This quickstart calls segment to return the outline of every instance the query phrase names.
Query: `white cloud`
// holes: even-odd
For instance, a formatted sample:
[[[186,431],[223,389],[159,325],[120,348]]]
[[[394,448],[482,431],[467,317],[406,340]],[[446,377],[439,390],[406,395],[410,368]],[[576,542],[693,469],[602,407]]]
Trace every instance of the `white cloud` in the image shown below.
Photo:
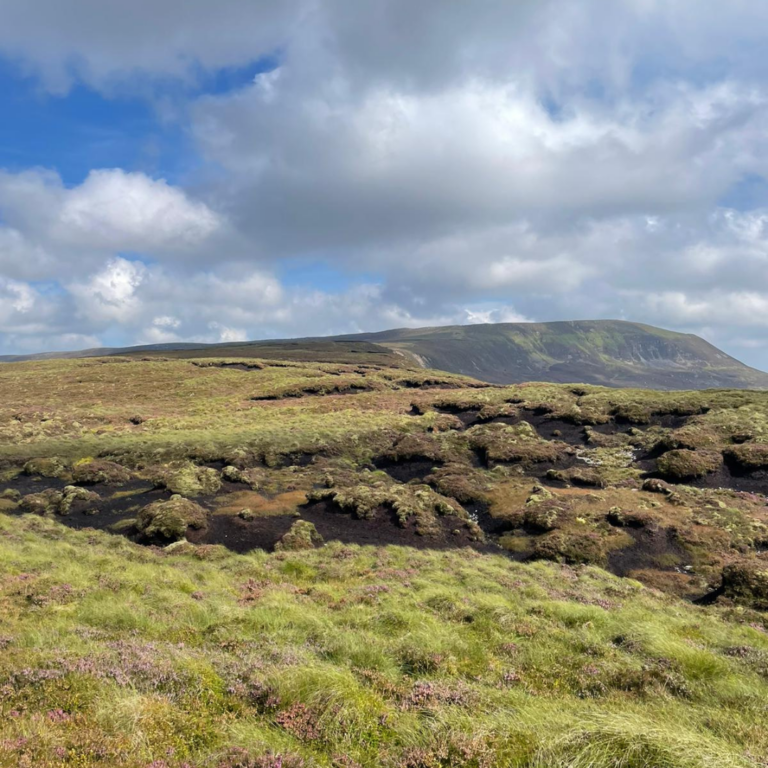
[[[62,194],[63,199],[52,236],[62,242],[107,250],[182,250],[197,246],[222,226],[221,219],[203,203],[191,200],[181,191],[167,184],[165,180],[154,180],[141,173],[126,173],[118,169],[92,171],[81,186]]]
[[[743,179],[768,179],[768,59],[758,53],[768,44],[768,6],[758,0],[738,0],[726,8],[693,0],[582,0],[480,0],[475,3],[396,0],[270,0],[266,2],[182,0],[72,0],[65,5],[54,0],[0,1],[0,50],[15,57],[49,89],[63,92],[77,81],[111,94],[148,93],[171,77],[191,84],[202,73],[276,54],[276,69],[229,93],[173,105],[201,156],[193,190],[117,168],[94,170],[81,185],[68,189],[54,171],[0,172],[0,326],[6,347],[42,340],[102,336],[115,325],[134,340],[223,339],[314,334],[446,323],[617,316],[705,332],[712,338],[759,354],[768,303],[768,207],[768,184],[759,202],[744,204],[737,191]],[[327,262],[342,288],[281,284],[281,259]],[[124,254],[137,253],[146,263],[127,260]]]
[[[152,257],[184,260],[209,259],[208,248],[223,247],[227,237],[227,225],[223,218],[207,205],[161,179],[155,180],[141,173],[128,173],[118,169],[92,171],[82,184],[73,188],[66,188],[57,173],[37,169],[15,174],[0,171],[0,274],[30,280],[59,280],[87,274],[109,254],[128,253],[148,254]]]
[[[120,322],[130,321],[141,309],[141,301],[137,293],[147,276],[147,269],[143,264],[132,262],[119,257],[113,257],[102,270],[92,276],[85,283],[73,283],[68,286],[69,293],[78,301],[79,313],[97,322],[109,321]]]
[[[519,313],[512,307],[506,307],[495,308],[487,310],[474,310],[469,308],[465,309],[465,323],[470,324],[509,323],[516,323],[531,322],[529,319]]]
[[[215,341],[222,342],[230,342],[245,341],[249,338],[246,329],[233,328],[225,326],[214,321],[208,324],[208,327],[213,333]]]

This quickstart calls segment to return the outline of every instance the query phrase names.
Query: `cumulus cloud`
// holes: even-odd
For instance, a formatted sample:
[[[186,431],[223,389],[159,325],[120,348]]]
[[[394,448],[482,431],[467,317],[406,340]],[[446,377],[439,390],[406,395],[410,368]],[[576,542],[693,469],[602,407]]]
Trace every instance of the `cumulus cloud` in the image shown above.
[[[118,169],[93,171],[81,185],[61,195],[61,206],[52,236],[60,241],[107,250],[184,250],[197,246],[223,225],[220,218],[203,203],[191,200],[181,191],[167,184],[165,180],[154,180],[141,173],[126,173]]]
[[[0,171],[0,260],[17,261],[24,255],[34,258],[38,280],[46,268],[55,265],[55,260],[47,255],[51,252],[97,253],[127,251],[179,254],[184,255],[198,248],[225,227],[223,219],[203,202],[193,199],[183,191],[170,185],[164,179],[153,179],[142,173],[128,173],[119,169],[93,170],[81,185],[67,189],[58,174],[50,171],[32,170],[16,174]]]
[[[178,184],[118,169],[94,169],[82,184],[69,189],[54,171],[0,172],[0,296],[14,297],[0,315],[8,347],[43,338],[102,338],[114,327],[135,341],[219,340],[341,332],[444,323],[622,317],[699,332],[768,366],[762,342],[768,297],[768,60],[758,54],[768,42],[768,6],[758,0],[735,0],[728,8],[689,0],[516,0],[459,0],[275,1],[134,0],[110,3],[0,0],[0,51],[15,58],[43,87],[61,94],[78,82],[114,97],[126,90],[151,95],[169,79],[189,89],[179,111],[194,146],[199,172]],[[268,55],[275,66],[244,86],[214,96],[195,96],[194,81],[227,67],[250,65]],[[310,258],[345,276],[338,288],[281,282],[282,266]],[[745,203],[738,192],[746,179],[756,183],[759,200]]]
[[[146,278],[147,271],[144,266],[116,256],[110,260],[102,270],[93,275],[85,283],[73,283],[68,286],[70,294],[78,300],[79,313],[97,322],[104,321],[128,322],[135,316],[140,307],[140,302],[137,292]]]

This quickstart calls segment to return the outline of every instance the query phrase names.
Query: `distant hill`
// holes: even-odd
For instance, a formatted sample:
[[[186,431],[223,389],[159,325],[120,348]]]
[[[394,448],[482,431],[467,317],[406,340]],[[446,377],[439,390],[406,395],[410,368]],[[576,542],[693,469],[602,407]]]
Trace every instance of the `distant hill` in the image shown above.
[[[697,336],[624,321],[602,320],[541,323],[506,323],[407,329],[319,338],[215,344],[182,343],[84,350],[79,352],[0,357],[0,363],[36,359],[137,354],[158,354],[170,357],[258,357],[326,362],[348,362],[391,365],[397,359],[422,366],[466,375],[491,383],[506,384],[534,381],[659,389],[746,388],[768,389],[768,374],[747,366]]]
[[[376,343],[410,356],[421,365],[467,375],[492,383],[507,384],[529,381],[576,382],[618,387],[635,387],[660,389],[747,388],[768,388],[768,374],[746,366],[696,335],[678,333],[642,324],[622,321],[600,320],[541,323],[508,323],[393,330],[338,338],[365,340]]]

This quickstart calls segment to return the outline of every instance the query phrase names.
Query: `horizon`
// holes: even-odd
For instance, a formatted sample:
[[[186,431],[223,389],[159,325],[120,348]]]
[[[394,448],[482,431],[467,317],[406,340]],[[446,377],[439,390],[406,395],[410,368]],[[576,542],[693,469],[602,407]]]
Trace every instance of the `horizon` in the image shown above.
[[[95,347],[75,349],[65,349],[7,355],[0,355],[0,360],[11,358],[37,358],[43,356],[70,355],[103,350],[112,353],[128,350],[163,347],[170,349],[179,348],[183,345],[206,347],[215,346],[231,346],[298,341],[309,341],[352,336],[366,336],[390,332],[428,330],[455,327],[476,327],[506,325],[542,325],[584,323],[622,323],[647,327],[656,330],[671,331],[661,327],[637,321],[612,318],[597,318],[599,319],[500,322],[494,323],[463,323],[420,327],[404,326],[396,328],[388,328],[371,331],[359,331],[347,334],[330,334],[318,336],[302,336],[263,338],[252,338],[239,341],[217,342],[194,342],[184,341],[129,345],[122,347]],[[753,368],[758,371],[768,373],[764,369],[750,365],[739,358],[731,355],[736,362]],[[696,334],[689,334],[673,331],[682,335],[692,335],[710,344],[708,340]],[[716,347],[720,352],[724,351]]]
[[[469,6],[377,0],[350,11],[334,0],[245,3],[115,2],[93,14],[92,0],[0,2],[4,20],[0,40],[0,356],[167,343],[220,343],[489,323],[617,319],[697,335],[748,366],[768,370],[768,92],[763,51],[768,40],[768,8],[755,0],[745,0],[726,10],[685,0],[673,6],[655,1],[511,3],[487,0]]]

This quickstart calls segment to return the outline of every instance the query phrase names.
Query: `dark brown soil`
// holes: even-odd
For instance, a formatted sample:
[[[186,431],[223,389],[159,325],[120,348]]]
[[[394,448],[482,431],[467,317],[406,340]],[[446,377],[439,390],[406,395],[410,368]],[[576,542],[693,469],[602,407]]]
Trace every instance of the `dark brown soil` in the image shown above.
[[[747,472],[735,465],[724,463],[717,472],[709,473],[701,478],[677,483],[673,480],[665,479],[672,484],[680,484],[698,488],[717,489],[726,489],[759,494],[768,496],[768,470],[758,470],[751,472]],[[635,465],[646,472],[646,477],[661,477],[657,470],[656,460],[645,456],[636,461]]]
[[[207,363],[193,362],[191,365],[202,368],[224,368],[238,370],[248,372],[263,370],[265,366],[259,363],[248,364],[244,363],[227,362]]]
[[[95,506],[97,510],[94,514],[94,505],[89,503],[75,502],[69,514],[64,516],[56,516],[56,520],[73,529],[86,529],[109,530],[112,525],[135,516],[136,512],[143,507],[155,501],[170,497],[170,491],[157,489],[144,482],[134,481],[117,488],[113,487],[107,488],[102,486],[96,491],[102,498]],[[22,495],[39,492],[48,489],[60,489],[65,485],[61,481],[21,476],[12,482],[4,485],[0,490],[11,488],[18,490]],[[119,498],[110,498],[117,490],[122,493]],[[131,537],[137,532],[129,530],[125,533]],[[131,492],[128,496],[122,492]],[[10,514],[21,514],[19,511]]]
[[[372,519],[360,519],[340,510],[332,503],[323,501],[308,505],[301,510],[300,518],[314,524],[318,532],[327,541],[338,541],[349,544],[380,546],[391,545],[408,546],[423,549],[449,549],[468,546],[484,551],[498,551],[495,546],[471,541],[463,520],[454,516],[439,517],[442,530],[437,536],[422,536],[417,533],[413,522],[402,528],[395,513],[386,507],[379,508]],[[210,518],[207,530],[188,531],[187,538],[196,544],[221,544],[234,551],[242,553],[258,548],[271,552],[279,540],[291,527],[298,518],[293,515],[263,517],[245,521],[236,516],[215,515]]]
[[[674,530],[670,529],[644,528],[633,528],[629,527],[624,529],[635,540],[633,545],[614,551],[609,554],[608,570],[619,576],[627,576],[634,570],[651,569],[665,571],[677,571],[681,565],[686,564],[686,552],[679,544]],[[666,565],[658,559],[671,556],[676,558],[678,564]]]
[[[428,476],[432,474],[434,468],[442,466],[443,462],[431,459],[421,458],[402,459],[398,460],[383,457],[375,459],[373,463],[376,469],[383,471],[398,482],[405,483],[413,481],[424,482]]]

